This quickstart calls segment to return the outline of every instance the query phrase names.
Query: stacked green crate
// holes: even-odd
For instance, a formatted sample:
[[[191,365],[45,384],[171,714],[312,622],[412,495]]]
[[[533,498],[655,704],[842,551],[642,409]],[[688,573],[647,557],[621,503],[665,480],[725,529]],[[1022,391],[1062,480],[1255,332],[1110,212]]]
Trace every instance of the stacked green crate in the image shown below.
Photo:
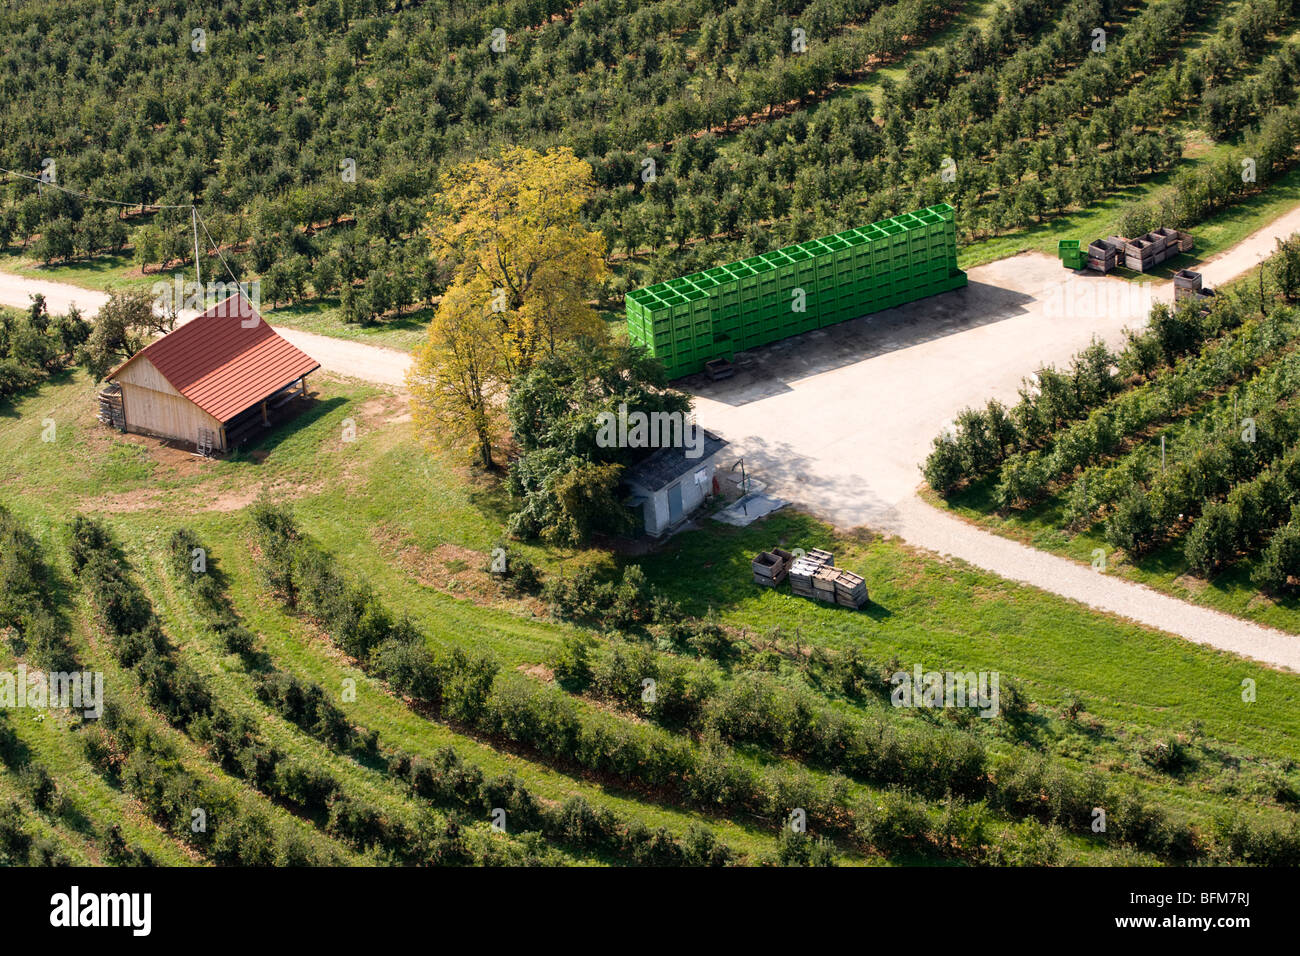
[[[629,336],[663,362],[671,378],[700,371],[708,360],[841,322],[965,285],[966,277],[956,266],[956,233],[952,207],[941,204],[873,224],[774,251],[629,293],[627,303]]]

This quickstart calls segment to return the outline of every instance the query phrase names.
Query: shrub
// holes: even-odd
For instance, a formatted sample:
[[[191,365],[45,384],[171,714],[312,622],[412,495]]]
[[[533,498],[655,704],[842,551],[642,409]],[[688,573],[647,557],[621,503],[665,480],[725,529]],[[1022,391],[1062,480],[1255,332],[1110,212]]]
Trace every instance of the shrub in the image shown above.
[[[1149,499],[1141,489],[1133,489],[1119,501],[1113,513],[1106,519],[1105,536],[1108,543],[1131,554],[1140,554],[1149,544],[1155,529],[1155,519]]]
[[[193,550],[200,548],[200,542],[197,536],[191,529],[181,527],[174,530],[170,536],[166,548],[170,567],[173,573],[179,578],[184,579],[192,575]]]
[[[858,832],[864,841],[888,856],[921,853],[927,848],[933,835],[930,819],[924,804],[915,797],[896,791],[886,791],[877,795],[870,804],[863,807],[859,817]]]
[[[588,637],[581,634],[572,634],[565,637],[553,665],[554,676],[561,685],[574,692],[581,693],[592,683],[593,674],[590,662],[590,655],[595,643]]]
[[[537,595],[542,591],[542,579],[539,571],[534,563],[516,549],[503,544],[498,544],[493,553],[504,552],[504,570],[498,572],[494,570],[496,557],[489,556],[487,570],[492,573],[510,590],[519,594]]]
[[[928,485],[938,493],[946,495],[954,489],[966,475],[962,461],[962,456],[955,440],[946,434],[933,438],[932,448],[923,465],[923,475]]]
[[[778,865],[786,867],[831,867],[835,865],[834,860],[833,845],[823,837],[814,838],[805,832],[796,832],[787,827],[782,829],[777,857]]]
[[[1278,867],[1294,867],[1300,864],[1300,822],[1293,817],[1238,814],[1217,822],[1215,830],[1216,843],[1215,855],[1220,863],[1233,865],[1242,864]]]
[[[1167,774],[1178,774],[1188,765],[1190,758],[1186,745],[1175,738],[1161,738],[1149,742],[1140,749],[1142,760],[1155,769]]]
[[[1045,827],[1030,821],[1022,821],[1004,828],[992,842],[989,862],[999,866],[1038,867],[1057,865],[1060,861],[1062,841],[1059,831],[1052,827]]]
[[[75,572],[80,572],[89,559],[98,554],[106,553],[110,547],[109,533],[106,527],[101,521],[81,515],[76,515],[70,524],[71,540],[69,550]]]
[[[1192,569],[1207,576],[1230,558],[1235,552],[1237,528],[1233,509],[1227,504],[1215,502],[1207,506],[1200,517],[1193,525],[1186,539],[1184,547],[1185,558]]]
[[[1294,520],[1281,528],[1273,535],[1265,549],[1252,578],[1253,583],[1262,590],[1277,595],[1290,589],[1290,578],[1300,576],[1300,526]]]

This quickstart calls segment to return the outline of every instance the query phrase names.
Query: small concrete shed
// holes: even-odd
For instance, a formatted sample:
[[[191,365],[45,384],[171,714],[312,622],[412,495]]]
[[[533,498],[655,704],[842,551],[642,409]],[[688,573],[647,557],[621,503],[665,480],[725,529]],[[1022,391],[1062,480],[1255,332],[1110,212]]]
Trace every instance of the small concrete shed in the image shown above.
[[[271,423],[273,412],[306,393],[306,375],[320,367],[317,362],[280,336],[242,296],[236,294],[156,340],[108,374],[106,388],[100,392],[100,418],[125,431],[185,442],[205,453],[229,450],[246,436]]]
[[[698,455],[693,457],[688,454],[690,449],[679,447],[660,448],[625,472],[623,482],[632,495],[626,504],[635,510],[639,508],[643,514],[645,532],[656,538],[679,525],[711,495],[717,456],[729,443],[704,429],[704,441]]]

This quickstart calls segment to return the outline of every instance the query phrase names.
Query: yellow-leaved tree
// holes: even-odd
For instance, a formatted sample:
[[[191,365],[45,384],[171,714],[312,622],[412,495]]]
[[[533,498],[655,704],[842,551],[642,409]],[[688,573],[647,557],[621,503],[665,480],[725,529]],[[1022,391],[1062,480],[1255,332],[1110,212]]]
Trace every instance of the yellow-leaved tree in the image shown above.
[[[492,450],[502,430],[501,397],[504,381],[502,374],[502,345],[493,319],[483,305],[483,283],[468,283],[449,286],[431,323],[427,340],[417,351],[407,379],[412,395],[412,414],[417,428],[425,437],[449,448],[471,451],[484,468],[492,467]]]
[[[423,437],[449,447],[472,451],[482,467],[492,467],[492,450],[505,432],[504,395],[511,377],[528,370],[538,357],[577,337],[603,335],[603,324],[590,303],[607,272],[604,235],[586,229],[580,218],[581,207],[595,189],[591,167],[564,147],[541,153],[525,148],[508,148],[494,157],[470,162],[444,175],[428,228],[434,256],[455,262],[455,271],[408,376],[414,418]]]
[[[481,280],[491,294],[486,305],[496,322],[505,348],[502,356],[508,375],[527,370],[541,350],[553,352],[560,343],[579,336],[600,334],[603,324],[589,303],[607,272],[605,236],[582,227],[579,213],[596,188],[591,167],[566,148],[555,148],[543,154],[520,146],[456,168],[441,179],[439,200],[428,224],[434,255],[457,262],[455,282],[466,283]]]

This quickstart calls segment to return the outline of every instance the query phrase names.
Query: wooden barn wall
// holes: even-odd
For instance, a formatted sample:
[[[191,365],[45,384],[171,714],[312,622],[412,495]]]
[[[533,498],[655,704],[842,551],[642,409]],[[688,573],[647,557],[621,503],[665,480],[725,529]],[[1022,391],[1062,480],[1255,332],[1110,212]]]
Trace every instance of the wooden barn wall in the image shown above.
[[[156,367],[145,356],[138,356],[112,377],[114,381],[124,384],[130,384],[168,395],[180,397],[180,393],[173,387]]]
[[[122,385],[127,431],[183,440],[189,443],[197,443],[200,427],[213,430],[215,447],[222,447],[221,423],[185,398],[176,394],[170,394],[131,383],[119,378]]]

